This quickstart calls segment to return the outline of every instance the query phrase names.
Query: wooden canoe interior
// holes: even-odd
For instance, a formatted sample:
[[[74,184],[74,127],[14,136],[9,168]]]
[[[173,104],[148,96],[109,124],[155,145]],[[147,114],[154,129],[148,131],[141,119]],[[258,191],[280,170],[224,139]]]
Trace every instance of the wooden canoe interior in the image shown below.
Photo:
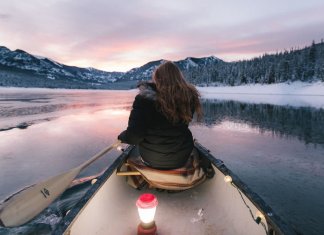
[[[258,210],[244,194],[240,194],[237,188],[224,181],[224,174],[215,167],[215,177],[208,180],[195,188],[176,193],[160,192],[153,189],[148,189],[140,191],[130,187],[125,181],[125,177],[112,174],[80,211],[63,234],[76,235],[103,234],[126,235],[136,234],[139,221],[138,213],[135,203],[137,199],[142,193],[149,192],[155,194],[159,202],[156,213],[155,220],[159,235],[199,234],[208,235],[223,235],[246,234],[253,235],[266,234],[267,224],[264,217],[259,225],[252,218],[251,212],[256,217]]]

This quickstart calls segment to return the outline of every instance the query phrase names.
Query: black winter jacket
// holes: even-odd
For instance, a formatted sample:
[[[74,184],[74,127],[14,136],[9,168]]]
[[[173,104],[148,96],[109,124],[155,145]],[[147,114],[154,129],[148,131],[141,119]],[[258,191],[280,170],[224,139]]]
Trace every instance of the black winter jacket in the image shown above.
[[[139,86],[140,92],[135,98],[129,118],[127,129],[121,133],[118,137],[123,143],[138,145],[140,154],[145,163],[154,168],[161,169],[173,169],[181,167],[186,163],[194,146],[192,134],[188,127],[188,125],[183,123],[172,124],[163,114],[156,109],[156,88],[154,83],[143,83]]]

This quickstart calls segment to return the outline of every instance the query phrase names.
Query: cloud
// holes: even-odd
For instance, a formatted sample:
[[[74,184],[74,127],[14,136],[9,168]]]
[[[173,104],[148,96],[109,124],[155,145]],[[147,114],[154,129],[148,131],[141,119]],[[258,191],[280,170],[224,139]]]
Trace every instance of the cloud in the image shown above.
[[[8,14],[4,14],[0,13],[0,20],[2,20],[5,19],[3,20],[10,18],[10,15]]]
[[[190,56],[200,57],[213,55],[228,60],[235,60],[247,58],[269,52],[297,46],[303,46],[311,43],[313,39],[319,41],[323,36],[320,29],[324,26],[322,14],[324,10],[324,4],[319,0],[299,1],[287,0],[283,2],[277,0],[269,1],[263,0],[257,1],[247,0],[243,2],[226,2],[218,0],[204,0],[200,1],[186,0],[173,1],[169,0],[161,1],[140,0],[127,2],[115,0],[77,0],[32,0],[28,1],[10,0],[1,0],[0,5],[0,42],[12,49],[20,48],[34,54],[46,56],[66,64],[89,67],[95,67],[106,70],[127,70],[141,65],[152,60],[164,59],[177,60]]]

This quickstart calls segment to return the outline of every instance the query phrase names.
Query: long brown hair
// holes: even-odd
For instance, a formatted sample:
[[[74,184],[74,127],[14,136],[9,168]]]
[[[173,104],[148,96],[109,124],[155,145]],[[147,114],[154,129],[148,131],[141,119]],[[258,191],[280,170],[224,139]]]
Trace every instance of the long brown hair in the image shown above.
[[[188,124],[192,119],[194,110],[197,114],[197,120],[201,119],[202,115],[202,111],[201,106],[199,99],[200,95],[197,89],[192,85],[186,82],[183,75],[180,70],[175,64],[170,61],[166,61],[158,67],[155,71],[153,75],[153,80],[156,84],[157,90],[157,105],[161,112],[166,116],[168,120],[174,123],[181,121]]]

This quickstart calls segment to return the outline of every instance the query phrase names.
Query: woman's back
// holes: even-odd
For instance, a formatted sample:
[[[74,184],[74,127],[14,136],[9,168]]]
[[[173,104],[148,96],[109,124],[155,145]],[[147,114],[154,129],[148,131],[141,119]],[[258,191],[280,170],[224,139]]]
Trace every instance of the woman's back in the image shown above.
[[[142,103],[138,105],[146,109],[142,111],[146,113],[144,120],[146,124],[146,131],[144,139],[139,144],[139,152],[145,162],[153,168],[168,169],[174,169],[183,166],[186,162],[193,148],[193,138],[187,124],[181,121],[174,123],[170,122],[161,111],[157,110],[156,99],[145,97],[140,93],[135,102]],[[149,82],[146,86],[153,86]],[[144,89],[150,89],[149,87]]]
[[[194,145],[192,135],[188,127],[189,123],[192,119],[194,111],[198,111],[198,116],[201,116],[201,110],[199,100],[199,93],[194,87],[186,83],[179,69],[171,62],[166,62],[159,67],[155,72],[153,78],[153,83],[143,83],[139,85],[140,93],[136,96],[130,116],[127,130],[118,137],[124,142],[138,145],[139,153],[145,163],[154,168],[165,169],[172,169],[181,167],[185,164],[189,157]]]

